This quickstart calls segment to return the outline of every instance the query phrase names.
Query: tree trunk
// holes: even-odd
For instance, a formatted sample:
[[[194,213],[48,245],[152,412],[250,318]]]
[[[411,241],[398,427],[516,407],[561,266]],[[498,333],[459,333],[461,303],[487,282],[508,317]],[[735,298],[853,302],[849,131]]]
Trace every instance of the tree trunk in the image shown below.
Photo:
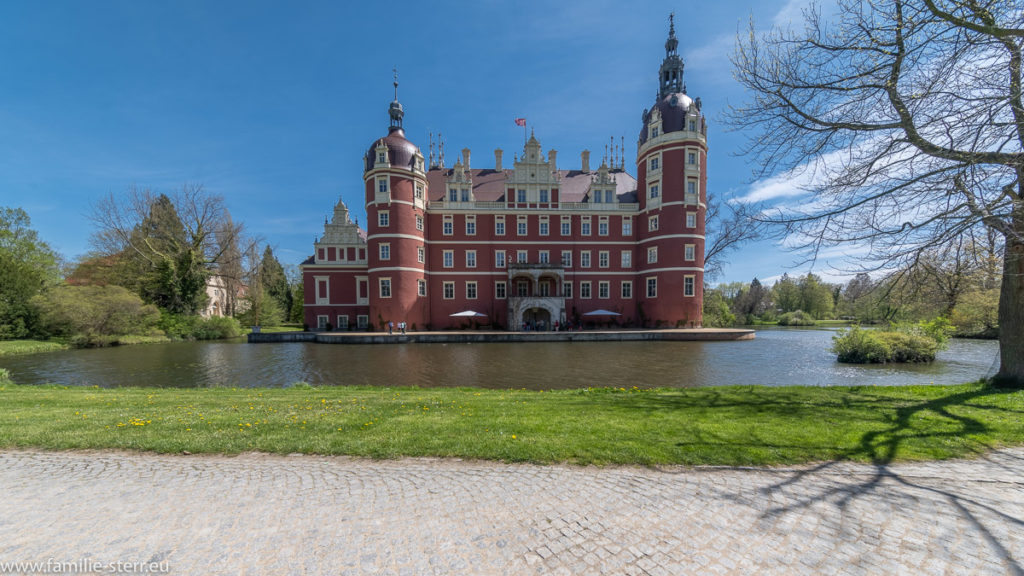
[[[995,378],[995,384],[1001,387],[1024,388],[1024,211],[1016,210],[1013,216],[1012,225],[1016,234],[1007,235],[1004,258],[1004,265],[998,314],[999,327],[1000,369]]]

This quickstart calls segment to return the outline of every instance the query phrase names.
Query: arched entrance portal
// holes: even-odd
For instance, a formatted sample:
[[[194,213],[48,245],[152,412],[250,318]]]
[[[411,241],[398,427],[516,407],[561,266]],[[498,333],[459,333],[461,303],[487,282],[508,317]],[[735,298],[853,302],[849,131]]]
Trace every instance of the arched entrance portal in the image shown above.
[[[551,318],[551,314],[547,309],[541,308],[531,308],[523,312],[523,324],[531,331],[544,331],[551,330],[553,326]]]

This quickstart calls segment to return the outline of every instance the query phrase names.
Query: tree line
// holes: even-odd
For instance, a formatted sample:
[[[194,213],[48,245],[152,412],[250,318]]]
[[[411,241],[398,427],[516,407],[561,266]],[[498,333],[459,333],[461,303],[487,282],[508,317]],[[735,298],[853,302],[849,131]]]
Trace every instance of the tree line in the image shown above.
[[[922,252],[908,266],[873,276],[862,271],[844,283],[829,283],[812,273],[794,277],[787,273],[768,287],[755,278],[750,282],[734,282],[706,288],[704,298],[704,326],[723,326],[777,322],[781,324],[813,324],[817,321],[838,319],[861,324],[894,324],[944,319],[954,326],[956,336],[994,338],[998,336],[1002,254],[1002,244],[998,235],[987,232],[978,236],[967,234],[946,245]]]
[[[260,251],[260,239],[246,234],[242,224],[233,220],[222,197],[206,192],[201,186],[185,186],[175,193],[160,193],[133,187],[123,194],[106,196],[94,205],[88,219],[96,226],[90,241],[92,251],[72,262],[66,262],[32,229],[29,215],[21,208],[0,207],[0,340],[57,337],[76,345],[91,346],[164,338],[208,339],[239,336],[243,325],[278,325],[302,320],[302,286],[297,269],[285,270],[268,244]]]

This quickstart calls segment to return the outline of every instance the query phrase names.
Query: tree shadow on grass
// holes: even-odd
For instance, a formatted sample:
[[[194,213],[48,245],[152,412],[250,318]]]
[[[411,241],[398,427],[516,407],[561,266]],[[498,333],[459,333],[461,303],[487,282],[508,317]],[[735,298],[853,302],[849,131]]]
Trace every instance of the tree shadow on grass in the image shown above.
[[[946,511],[967,521],[979,543],[984,543],[990,556],[1001,560],[1010,574],[1024,576],[1021,560],[998,536],[998,532],[1015,533],[1024,528],[1024,520],[1000,509],[998,501],[986,502],[983,495],[971,493],[978,484],[931,482],[922,476],[904,473],[901,468],[892,466],[907,442],[923,440],[966,439],[991,432],[990,426],[957,408],[1003,411],[1011,415],[1020,411],[981,404],[985,399],[1013,392],[987,387],[982,387],[898,406],[881,429],[873,429],[862,434],[857,445],[843,450],[837,459],[804,468],[780,471],[785,477],[758,490],[762,498],[781,493],[788,503],[768,508],[762,515],[762,520],[773,520],[785,515],[804,511],[820,503],[829,503],[837,509],[841,517],[856,500],[873,494],[884,499],[905,498],[912,502],[927,495],[947,504]],[[996,457],[986,456],[978,466],[1008,472],[1016,479],[1024,476],[1024,457],[1002,452]],[[746,504],[752,504],[748,495],[721,493],[722,497]],[[864,394],[864,401],[893,402],[893,397]],[[872,462],[861,470],[851,472],[849,460]],[[914,419],[930,418],[928,427],[915,426]],[[753,402],[772,402],[763,394],[754,394]],[[975,447],[967,450],[980,450],[991,448],[974,439]],[[929,464],[933,467],[937,471],[942,464]]]

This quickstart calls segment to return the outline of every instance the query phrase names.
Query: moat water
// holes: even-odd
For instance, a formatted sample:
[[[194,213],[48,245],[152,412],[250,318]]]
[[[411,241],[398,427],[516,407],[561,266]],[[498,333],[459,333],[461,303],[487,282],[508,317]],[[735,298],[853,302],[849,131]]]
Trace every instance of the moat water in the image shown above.
[[[537,389],[642,386],[689,387],[727,385],[892,385],[964,383],[992,374],[997,367],[998,347],[996,341],[954,340],[932,365],[843,365],[829,351],[833,329],[759,329],[754,340],[730,342],[646,342],[465,344],[331,345],[306,343],[248,344],[244,341],[192,342],[53,352],[0,359],[0,367],[9,369],[15,382],[23,384],[54,384],[111,387],[131,386],[164,387],[284,387],[300,381],[319,386],[371,385],[378,386],[412,385],[425,387],[458,386]]]

